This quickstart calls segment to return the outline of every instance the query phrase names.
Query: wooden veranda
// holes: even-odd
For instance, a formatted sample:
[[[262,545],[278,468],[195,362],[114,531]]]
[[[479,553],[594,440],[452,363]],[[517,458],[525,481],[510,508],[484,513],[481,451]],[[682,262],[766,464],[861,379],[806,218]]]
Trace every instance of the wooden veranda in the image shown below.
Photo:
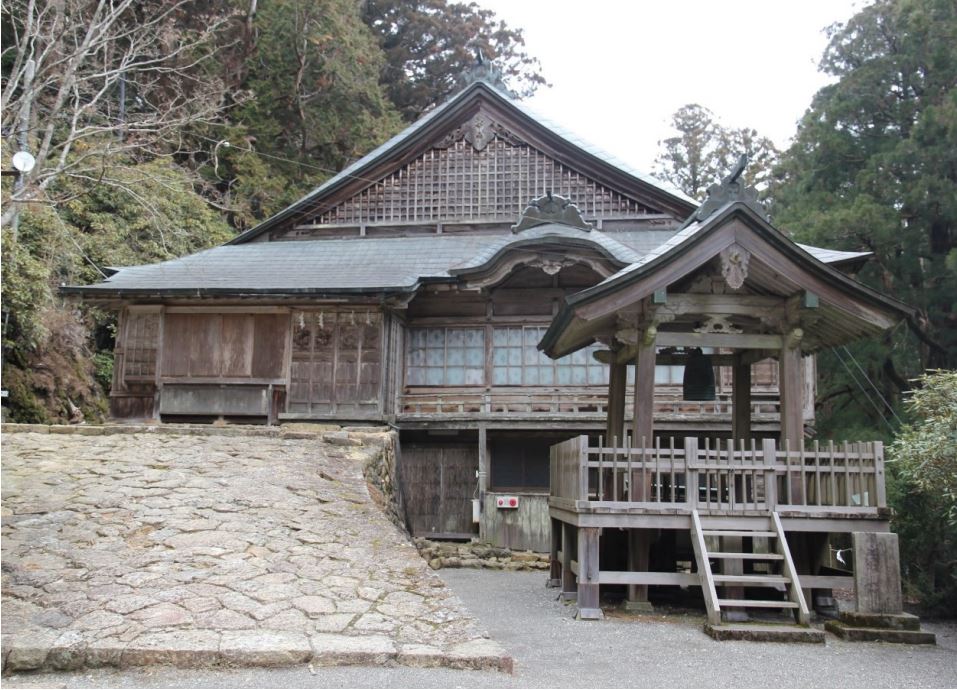
[[[846,443],[779,448],[774,438],[748,444],[684,438],[680,444],[671,439],[668,445],[626,442],[591,445],[586,435],[553,446],[551,460],[550,513],[552,520],[552,577],[567,597],[576,597],[581,617],[600,617],[599,592],[600,585],[629,585],[632,600],[644,600],[649,585],[701,586],[711,623],[720,623],[722,610],[756,607],[794,609],[798,621],[806,623],[809,611],[805,590],[854,587],[853,577],[798,573],[788,542],[787,533],[823,534],[850,531],[887,531],[889,514],[886,505],[882,443]],[[688,530],[697,570],[649,571],[647,565],[650,530]],[[597,540],[602,529],[629,530],[633,571],[601,570]],[[741,600],[741,587],[783,590],[787,598]],[[733,585],[738,588],[719,597],[716,589]],[[710,561],[719,563],[714,572]]]

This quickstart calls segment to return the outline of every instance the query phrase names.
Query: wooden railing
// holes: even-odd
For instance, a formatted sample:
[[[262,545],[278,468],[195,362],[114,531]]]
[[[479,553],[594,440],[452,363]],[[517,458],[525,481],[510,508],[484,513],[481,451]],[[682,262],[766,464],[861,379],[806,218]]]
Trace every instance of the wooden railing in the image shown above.
[[[739,444],[690,438],[676,444],[674,439],[663,446],[658,439],[653,447],[643,444],[630,448],[630,438],[619,448],[616,444],[589,446],[587,436],[580,436],[551,447],[551,498],[571,500],[580,508],[696,509],[702,514],[743,514],[782,511],[875,515],[886,506],[883,447],[881,442],[803,445],[797,448],[779,447],[773,439]]]
[[[456,415],[592,415],[603,418],[607,413],[607,390],[596,387],[564,388],[522,387],[515,388],[470,389],[466,388],[413,388],[401,395],[399,403],[400,414],[410,416]],[[676,416],[730,418],[732,407],[730,394],[720,392],[713,402],[682,401],[680,387],[657,387],[655,394],[655,415]],[[779,402],[777,393],[756,393],[752,393],[752,419],[776,420],[779,415]],[[631,417],[632,402],[629,396],[626,406],[626,416]]]

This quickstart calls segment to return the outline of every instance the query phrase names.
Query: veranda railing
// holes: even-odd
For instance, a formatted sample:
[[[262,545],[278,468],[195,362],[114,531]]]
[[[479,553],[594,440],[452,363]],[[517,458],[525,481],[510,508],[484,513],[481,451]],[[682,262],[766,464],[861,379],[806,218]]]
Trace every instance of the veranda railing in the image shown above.
[[[830,512],[875,514],[886,505],[882,442],[830,443],[779,447],[773,439],[737,443],[710,439],[684,438],[682,444],[672,439],[663,445],[658,438],[652,446],[643,442],[633,448],[628,437],[623,444],[600,442],[590,447],[587,436],[580,436],[551,447],[551,497],[585,503],[590,508],[696,509],[702,514],[763,513],[774,510],[814,513]]]

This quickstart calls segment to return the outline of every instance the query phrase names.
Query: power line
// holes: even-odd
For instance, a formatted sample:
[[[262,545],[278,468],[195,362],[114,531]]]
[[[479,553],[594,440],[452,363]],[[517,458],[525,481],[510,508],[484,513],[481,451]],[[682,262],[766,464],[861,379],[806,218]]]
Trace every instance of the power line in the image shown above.
[[[844,367],[848,374],[861,391],[872,406],[880,418],[888,427],[893,434],[896,430],[886,417],[881,409],[873,399],[838,351],[835,347],[832,351]]]
[[[235,149],[241,151],[248,152],[260,156],[328,173],[335,175],[340,174],[347,178],[370,183],[375,183],[380,180],[375,179],[365,178],[359,175],[345,174],[332,168],[328,168],[256,150],[250,147],[244,147],[233,144],[225,139],[216,139],[203,135],[197,135],[197,136],[217,145]]]
[[[894,409],[882,394],[879,389],[870,378],[847,347],[845,344],[842,348],[861,373],[865,379],[885,406],[891,413],[898,423],[902,425],[903,421],[899,417]]]

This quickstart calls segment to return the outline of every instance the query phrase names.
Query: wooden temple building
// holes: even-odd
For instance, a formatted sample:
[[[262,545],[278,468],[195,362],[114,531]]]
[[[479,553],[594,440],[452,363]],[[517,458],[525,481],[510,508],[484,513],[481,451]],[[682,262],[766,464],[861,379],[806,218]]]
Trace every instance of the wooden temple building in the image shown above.
[[[701,206],[672,187],[632,170],[530,112],[485,75],[294,204],[225,245],[163,263],[118,269],[102,283],[62,290],[119,312],[110,413],[116,418],[170,421],[224,420],[272,424],[298,420],[391,425],[400,432],[400,479],[408,527],[414,535],[453,539],[477,536],[502,546],[554,552],[555,578],[587,617],[597,612],[600,585],[624,585],[632,602],[646,601],[648,586],[696,585],[711,561],[717,566],[704,588],[712,618],[751,585],[788,592],[759,605],[789,605],[806,617],[805,590],[842,584],[816,572],[829,532],[888,532],[881,444],[812,444],[815,352],[891,328],[909,309],[850,278],[867,256],[798,245],[769,223],[764,211],[733,173]],[[714,391],[687,396],[685,366],[693,362]],[[609,553],[630,554],[624,563],[598,557],[600,539]]]

